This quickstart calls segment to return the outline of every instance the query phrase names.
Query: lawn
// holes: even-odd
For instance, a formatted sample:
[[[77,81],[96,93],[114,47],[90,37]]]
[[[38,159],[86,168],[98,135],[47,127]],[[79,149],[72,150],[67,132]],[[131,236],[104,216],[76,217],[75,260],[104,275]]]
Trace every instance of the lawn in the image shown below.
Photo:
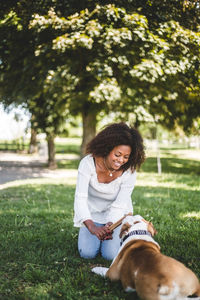
[[[0,262],[0,299],[69,299],[107,299],[111,300],[138,299],[136,294],[127,294],[123,291],[120,283],[113,283],[90,272],[91,267],[99,263],[108,267],[110,263],[99,257],[94,260],[84,260],[79,257],[77,249],[77,228],[73,228],[73,201],[75,185],[75,178],[67,179],[63,178],[57,179],[35,179],[18,182],[7,188],[0,190],[0,234],[1,242],[0,247],[1,251]],[[155,238],[160,245],[162,252],[179,260],[189,267],[200,277],[200,245],[199,241],[200,231],[200,180],[199,176],[200,168],[200,151],[192,149],[180,149],[165,147],[161,149],[162,175],[157,174],[155,151],[148,151],[148,158],[138,174],[137,183],[132,196],[135,214],[140,214],[146,219],[152,221],[158,232]],[[68,168],[69,172],[79,164],[77,160],[62,161],[59,166]],[[57,147],[59,153],[66,152],[77,154],[77,147],[70,144],[70,148]]]

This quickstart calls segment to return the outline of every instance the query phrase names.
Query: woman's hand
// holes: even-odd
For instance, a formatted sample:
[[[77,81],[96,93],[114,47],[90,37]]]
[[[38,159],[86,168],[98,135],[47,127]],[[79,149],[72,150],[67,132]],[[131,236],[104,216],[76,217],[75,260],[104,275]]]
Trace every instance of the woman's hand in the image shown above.
[[[112,239],[112,235],[113,231],[112,232],[109,228],[113,223],[112,222],[108,222],[105,226],[108,230],[108,232],[104,238],[103,240],[107,240]]]
[[[112,233],[109,229],[109,227],[112,223],[110,222],[108,223],[104,226],[99,227],[95,225],[93,221],[91,220],[86,220],[84,223],[88,229],[92,234],[96,235],[99,240],[103,240],[112,239]]]
[[[94,234],[96,235],[99,240],[103,240],[112,239],[112,234],[108,227],[106,225],[104,226],[99,227],[95,226],[93,233]]]

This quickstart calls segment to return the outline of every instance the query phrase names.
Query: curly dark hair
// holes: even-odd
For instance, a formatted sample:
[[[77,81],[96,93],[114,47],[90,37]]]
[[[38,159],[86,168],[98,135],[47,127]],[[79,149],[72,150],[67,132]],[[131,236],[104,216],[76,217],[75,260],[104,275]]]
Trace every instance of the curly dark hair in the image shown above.
[[[145,159],[145,155],[143,141],[142,137],[137,129],[133,127],[129,127],[125,122],[121,122],[119,123],[115,123],[108,125],[93,138],[88,144],[86,149],[86,153],[94,156],[101,157],[105,157],[112,151],[114,147],[121,145],[129,145],[131,148],[131,153],[128,161],[126,164],[122,165],[121,169],[125,171],[129,168],[133,171],[137,169],[138,170]]]

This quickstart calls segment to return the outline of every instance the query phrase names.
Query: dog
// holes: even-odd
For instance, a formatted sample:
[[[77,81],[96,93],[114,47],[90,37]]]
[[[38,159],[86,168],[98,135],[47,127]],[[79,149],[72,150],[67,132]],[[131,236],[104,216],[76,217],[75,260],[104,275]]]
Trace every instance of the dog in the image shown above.
[[[198,279],[194,273],[180,262],[170,257],[161,254],[159,244],[152,237],[157,233],[152,223],[147,221],[137,214],[136,216],[128,216],[123,220],[120,233],[121,245],[117,255],[109,268],[99,267],[92,268],[92,272],[108,278],[113,281],[120,280],[125,291],[136,291],[139,297],[143,300],[177,300],[190,299],[186,297],[194,297],[195,300],[200,299],[200,284]]]

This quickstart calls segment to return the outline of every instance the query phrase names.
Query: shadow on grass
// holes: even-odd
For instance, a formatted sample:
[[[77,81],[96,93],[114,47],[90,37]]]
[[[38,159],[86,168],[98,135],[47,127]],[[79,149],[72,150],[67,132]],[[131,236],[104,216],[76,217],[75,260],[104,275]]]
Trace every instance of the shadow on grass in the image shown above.
[[[183,159],[173,158],[161,158],[162,172],[163,173],[169,173],[184,174],[199,175],[200,173],[200,163],[199,161]],[[141,171],[148,172],[157,172],[157,159],[154,157],[148,157],[145,162],[141,167]]]

